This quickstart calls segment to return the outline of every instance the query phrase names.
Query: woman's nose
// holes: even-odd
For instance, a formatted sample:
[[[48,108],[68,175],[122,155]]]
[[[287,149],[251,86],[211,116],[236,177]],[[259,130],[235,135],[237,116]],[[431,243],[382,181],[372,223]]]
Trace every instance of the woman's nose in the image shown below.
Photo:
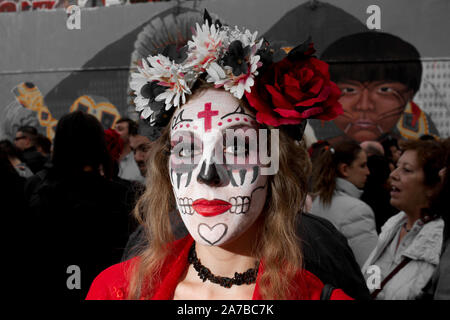
[[[399,169],[396,168],[390,173],[389,178],[391,178],[393,180],[398,180],[397,170]]]
[[[218,187],[226,185],[227,181],[226,182],[226,177],[223,171],[215,162],[210,162],[207,166],[206,162],[203,162],[201,169],[197,177],[197,181],[200,183],[205,184],[212,187]]]

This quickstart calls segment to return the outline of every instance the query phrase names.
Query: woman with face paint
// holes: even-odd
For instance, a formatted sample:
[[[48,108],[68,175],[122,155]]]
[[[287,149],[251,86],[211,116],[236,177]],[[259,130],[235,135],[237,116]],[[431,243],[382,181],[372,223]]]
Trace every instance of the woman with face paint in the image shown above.
[[[313,170],[313,191],[316,196],[313,202],[312,214],[328,219],[346,237],[359,265],[362,266],[375,246],[378,239],[373,211],[367,204],[360,200],[369,171],[367,164],[367,155],[358,143],[351,141],[339,143],[336,147],[325,147],[315,164]]]
[[[133,76],[131,86],[136,92],[136,110],[153,125],[164,127],[161,137],[154,143],[149,161],[147,188],[136,207],[135,214],[148,235],[148,246],[136,257],[114,266],[101,273],[92,285],[86,299],[320,299],[324,285],[314,274],[302,269],[302,255],[295,227],[305,201],[310,164],[306,150],[300,141],[308,116],[326,120],[340,113],[338,86],[330,82],[323,63],[310,55],[314,52],[311,44],[303,44],[282,60],[275,63],[267,44],[256,40],[256,34],[213,23],[208,18],[203,26],[197,25],[195,35],[181,51],[169,50],[162,54],[144,59],[138,73]],[[175,205],[189,233],[187,237],[174,241],[168,214]],[[330,299],[350,299],[341,289],[333,289],[329,295]]]

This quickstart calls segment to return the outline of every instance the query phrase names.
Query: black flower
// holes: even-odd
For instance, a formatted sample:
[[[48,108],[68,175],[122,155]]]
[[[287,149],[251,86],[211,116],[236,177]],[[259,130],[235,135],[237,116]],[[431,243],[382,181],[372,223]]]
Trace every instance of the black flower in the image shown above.
[[[152,82],[148,82],[142,87],[140,92],[143,98],[148,99],[149,99],[148,105],[152,111],[160,111],[163,107],[164,109],[164,101],[156,101],[155,98],[166,90],[166,88],[157,84],[158,83],[154,81]]]
[[[177,48],[177,46],[173,44],[170,44],[163,49],[162,54],[167,57],[171,60],[178,64],[182,63],[187,57],[187,54],[188,46],[186,45],[180,48]]]
[[[228,51],[223,58],[223,64],[226,66],[231,66],[233,71],[233,76],[238,76],[241,74],[246,74],[248,70],[248,65],[246,59],[250,52],[250,46],[243,47],[242,42],[238,40],[234,40],[229,46]]]

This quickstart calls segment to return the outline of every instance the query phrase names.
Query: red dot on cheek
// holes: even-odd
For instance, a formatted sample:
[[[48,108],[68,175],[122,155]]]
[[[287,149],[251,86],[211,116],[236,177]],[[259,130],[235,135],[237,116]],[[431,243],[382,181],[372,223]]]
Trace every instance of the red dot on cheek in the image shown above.
[[[233,120],[231,119],[226,120],[229,122],[230,122]]]
[[[189,128],[191,126],[188,124],[186,124],[186,127]]]
[[[239,118],[235,118],[236,121],[239,121],[241,119]]]
[[[195,131],[196,130],[198,129],[198,126],[195,126],[193,127]]]
[[[222,122],[220,122],[219,121],[218,126],[222,126]]]
[[[180,127],[181,128],[184,126],[181,124]]]
[[[248,119],[246,118],[243,119],[245,120],[243,121],[248,122]]]

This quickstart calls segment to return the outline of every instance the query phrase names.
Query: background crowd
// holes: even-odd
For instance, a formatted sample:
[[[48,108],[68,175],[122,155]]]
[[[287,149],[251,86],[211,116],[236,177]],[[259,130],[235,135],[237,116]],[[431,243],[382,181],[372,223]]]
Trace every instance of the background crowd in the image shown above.
[[[450,139],[440,140],[432,136],[423,136],[417,140],[397,140],[388,134],[377,141],[331,143],[326,141],[309,141],[307,145],[313,168],[306,208],[299,216],[306,266],[357,299],[450,299],[449,260],[448,238],[449,216],[446,196],[449,192]],[[0,142],[1,181],[6,211],[11,220],[7,225],[20,231],[10,247],[15,255],[11,269],[31,276],[21,280],[32,284],[42,294],[50,294],[68,298],[83,299],[92,281],[99,272],[111,265],[133,256],[133,249],[142,241],[141,230],[132,215],[137,200],[145,189],[145,178],[152,142],[140,130],[136,122],[127,118],[120,119],[113,128],[105,130],[94,116],[78,111],[64,115],[58,123],[53,141],[37,133],[36,128],[26,126],[18,128],[14,141],[4,140]],[[67,289],[68,266],[77,265],[81,271],[81,290]],[[188,234],[175,211],[171,219],[174,232],[178,237]],[[382,291],[370,286],[372,265],[379,266]],[[338,264],[347,268],[348,274],[341,274]]]

